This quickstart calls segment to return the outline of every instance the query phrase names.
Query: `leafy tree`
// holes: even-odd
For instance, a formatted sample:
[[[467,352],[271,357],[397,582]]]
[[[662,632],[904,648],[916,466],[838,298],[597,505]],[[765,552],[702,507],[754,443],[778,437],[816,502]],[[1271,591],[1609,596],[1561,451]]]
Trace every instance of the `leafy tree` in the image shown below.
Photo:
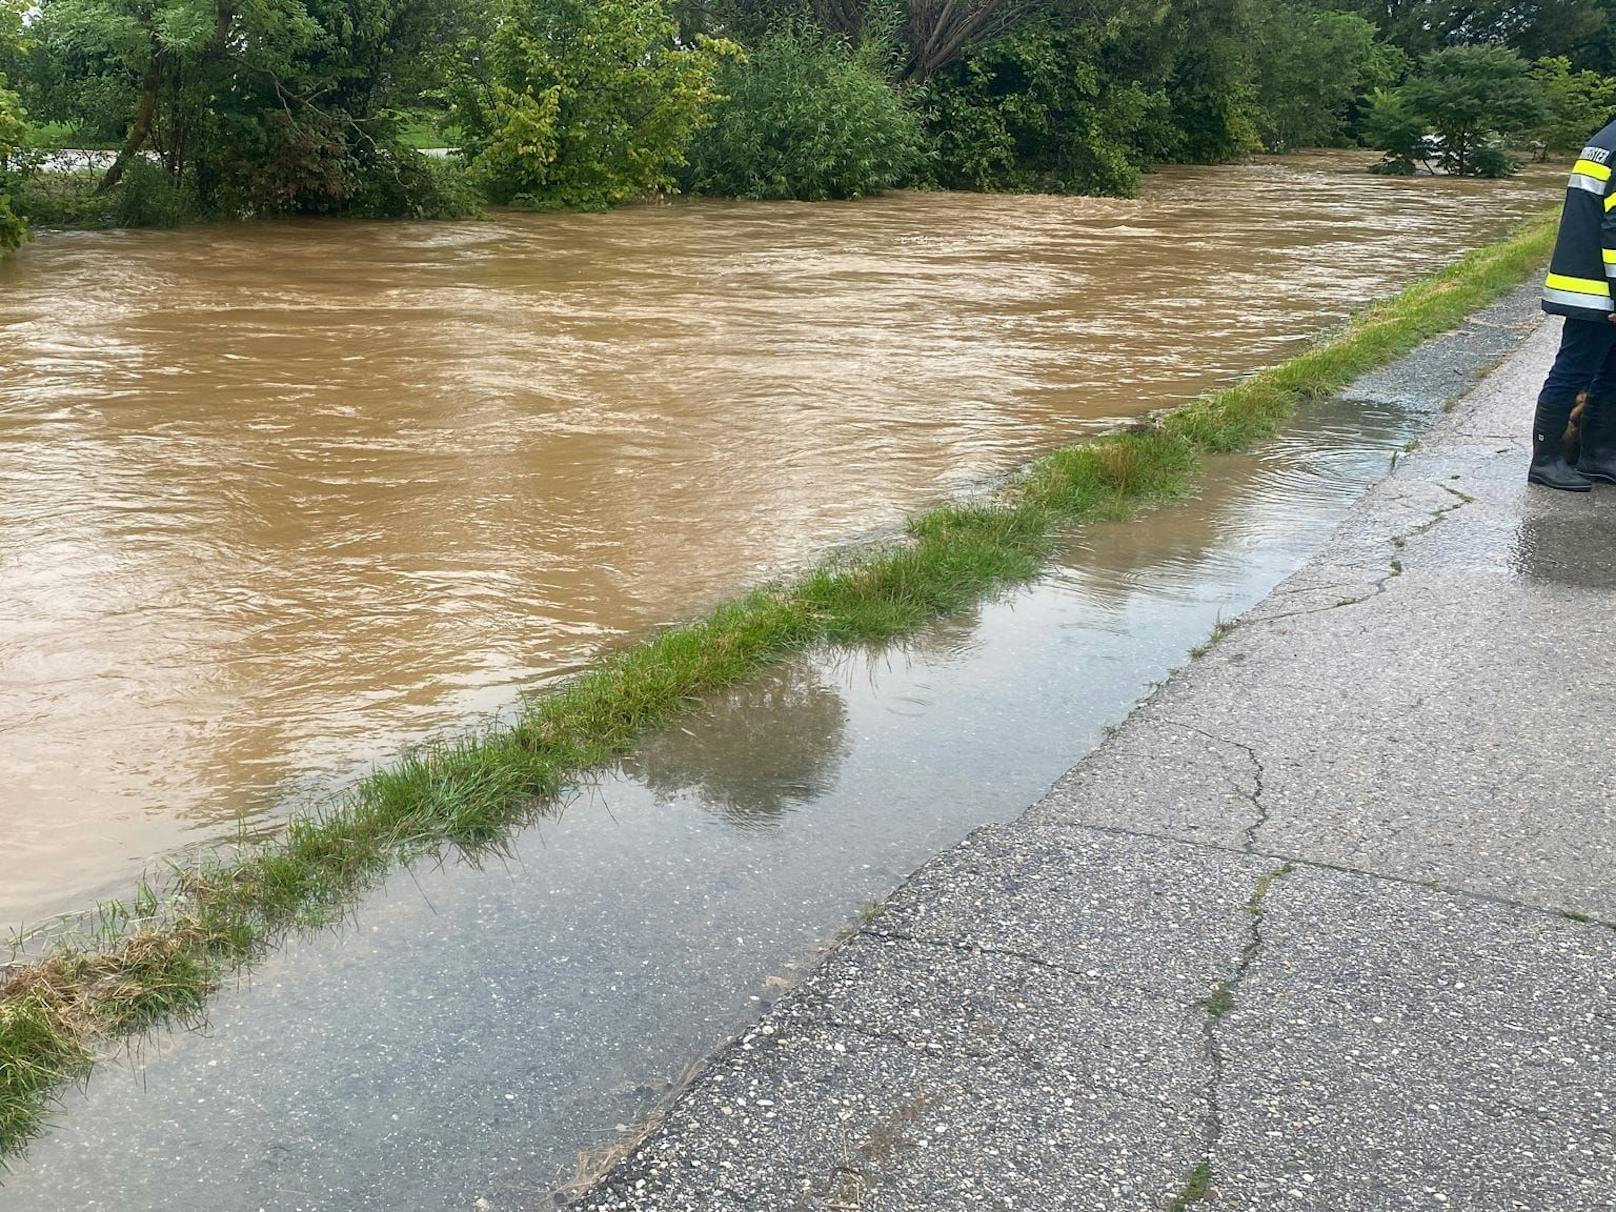
[[[1175,60],[1165,88],[1172,104],[1173,123],[1182,136],[1177,155],[1192,162],[1223,162],[1262,146],[1257,124],[1259,115],[1251,62],[1255,15],[1252,0],[1176,0],[1169,7],[1168,27]]]
[[[1255,26],[1254,59],[1259,129],[1265,146],[1274,151],[1330,142],[1338,137],[1348,122],[1350,108],[1372,76],[1380,74],[1376,53],[1376,28],[1357,14],[1318,10],[1286,0],[1270,0]]]
[[[1384,37],[1415,57],[1455,44],[1482,44],[1511,47],[1529,59],[1566,54],[1579,66],[1609,72],[1613,66],[1610,57],[1612,6],[1609,0],[1331,0],[1327,7],[1356,11],[1376,24]]]
[[[701,35],[693,46],[679,43],[677,26],[666,0],[504,0],[485,58],[475,54],[451,91],[453,121],[461,131],[474,173],[494,200],[546,207],[604,208],[654,191],[672,189],[693,137],[710,123],[719,65],[739,47]]]
[[[1416,110],[1403,90],[1377,89],[1372,95],[1363,123],[1363,136],[1368,145],[1385,150],[1384,160],[1371,171],[1392,175],[1406,176],[1414,173],[1416,163],[1426,160],[1428,123],[1424,115]]]
[[[1541,60],[1533,65],[1532,72],[1542,92],[1546,113],[1545,121],[1532,132],[1546,151],[1571,152],[1583,146],[1590,134],[1607,124],[1616,113],[1616,82],[1591,71],[1574,71],[1568,58],[1560,56]]]
[[[27,237],[27,224],[13,211],[11,194],[12,160],[18,153],[26,136],[26,129],[17,95],[0,84],[0,252],[18,247]]]
[[[1423,60],[1420,74],[1403,89],[1410,108],[1424,117],[1440,141],[1439,159],[1445,170],[1460,175],[1477,175],[1504,167],[1494,157],[1485,157],[1478,163],[1477,152],[1504,136],[1519,134],[1541,124],[1546,114],[1542,91],[1525,61],[1515,52],[1504,47],[1464,45],[1433,52]]]
[[[6,77],[0,73],[0,253],[17,248],[27,237],[27,225],[15,212],[12,206],[11,192],[15,182],[21,175],[17,161],[27,139],[27,128],[18,95],[6,87]],[[21,7],[8,1],[0,4],[0,48],[11,54],[19,48],[22,40]]]
[[[792,198],[810,200],[856,198],[899,185],[919,153],[919,131],[914,117],[881,75],[849,54],[845,46],[799,26],[785,26],[765,38],[745,59],[726,62],[717,84],[723,97],[716,107],[714,126],[697,141],[688,176],[692,192],[764,199]]]
[[[1165,123],[1169,103],[1164,93],[1113,81],[1101,70],[1097,47],[1076,32],[1027,32],[990,43],[928,81],[916,99],[935,151],[938,183],[955,188],[1130,194],[1136,190],[1142,162],[1139,134],[1152,123]]]

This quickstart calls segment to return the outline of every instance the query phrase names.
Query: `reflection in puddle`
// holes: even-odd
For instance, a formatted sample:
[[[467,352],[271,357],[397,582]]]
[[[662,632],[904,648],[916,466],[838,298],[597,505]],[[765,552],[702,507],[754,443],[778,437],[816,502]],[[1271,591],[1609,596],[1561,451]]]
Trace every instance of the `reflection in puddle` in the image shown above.
[[[1512,564],[1515,573],[1529,580],[1574,588],[1616,590],[1616,550],[1612,547],[1611,536],[1616,530],[1616,516],[1606,494],[1596,492],[1590,499],[1556,497],[1543,502],[1528,496],[1515,537]]]
[[[693,799],[709,806],[739,828],[765,828],[787,811],[810,804],[833,786],[847,749],[847,709],[844,697],[814,664],[801,664],[767,672],[690,720],[646,740],[622,766],[622,775],[641,784],[661,807],[680,799]]]

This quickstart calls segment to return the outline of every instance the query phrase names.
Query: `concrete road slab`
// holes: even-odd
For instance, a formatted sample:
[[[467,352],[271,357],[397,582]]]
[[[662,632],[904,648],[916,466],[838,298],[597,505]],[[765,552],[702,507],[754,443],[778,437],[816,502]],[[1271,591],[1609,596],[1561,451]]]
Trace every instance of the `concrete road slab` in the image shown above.
[[[1210,1207],[1240,1209],[1448,1208],[1557,1210],[1609,1209],[1616,1192],[1616,932],[1539,912],[1357,875],[1301,869],[1276,885],[1264,903],[1262,949],[1240,983],[1233,1008],[1217,1027],[1226,1061],[1219,1096],[1222,1132],[1212,1160],[1218,1179]]]

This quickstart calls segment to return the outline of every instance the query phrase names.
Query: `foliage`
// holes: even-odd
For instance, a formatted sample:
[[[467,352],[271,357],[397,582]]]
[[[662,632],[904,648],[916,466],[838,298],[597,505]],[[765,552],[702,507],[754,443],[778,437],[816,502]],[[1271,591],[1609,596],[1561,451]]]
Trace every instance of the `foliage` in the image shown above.
[[[1368,85],[1384,83],[1386,56],[1377,54],[1376,31],[1372,23],[1354,14],[1320,10],[1288,0],[1269,0],[1254,28],[1253,54],[1259,131],[1265,147],[1277,151],[1327,143],[1340,136],[1350,119],[1352,106]]]
[[[464,133],[463,146],[475,175],[493,200],[538,207],[601,208],[674,187],[692,138],[710,122],[719,64],[739,51],[734,44],[701,36],[694,45],[681,45],[667,0],[503,0],[485,58],[476,52],[451,90],[453,123]]]
[[[416,151],[395,148],[382,153],[373,170],[367,173],[350,199],[350,212],[357,215],[388,218],[451,219],[479,215],[483,209],[482,197],[462,160],[451,156],[428,156]]]
[[[75,228],[96,229],[116,226],[118,191],[98,192],[99,171],[82,170],[41,172],[30,176],[16,189],[14,203],[17,211],[32,228]]]
[[[1368,145],[1385,150],[1385,157],[1372,171],[1392,175],[1412,175],[1417,162],[1423,162],[1427,154],[1427,121],[1423,114],[1417,111],[1406,94],[1400,90],[1377,89],[1373,95],[1363,123],[1363,136]]]
[[[693,192],[761,199],[848,199],[875,193],[901,183],[920,153],[916,119],[882,77],[839,44],[800,26],[787,25],[770,34],[743,59],[726,62],[717,83],[722,96],[715,109],[713,128],[701,137],[692,155],[688,181]]]
[[[1112,82],[1102,72],[1093,47],[1074,34],[1033,31],[997,41],[938,74],[919,91],[917,102],[935,151],[935,175],[939,184],[954,188],[1133,194],[1143,161],[1137,137],[1152,121],[1165,122],[1168,103],[1164,93]]]
[[[27,150],[28,130],[20,98],[8,88],[6,76],[0,72],[0,254],[20,246],[28,236],[27,224],[13,207],[13,193],[26,174],[24,159]],[[0,48],[15,52],[23,42],[22,8],[11,0],[0,0]]]
[[[1425,57],[1418,75],[1403,88],[1409,106],[1424,117],[1439,141],[1437,157],[1444,170],[1459,175],[1498,175],[1507,170],[1496,155],[1476,154],[1504,136],[1521,133],[1541,123],[1546,113],[1542,95],[1525,61],[1514,51],[1501,47],[1476,45],[1445,48]]]
[[[1362,141],[1388,149],[1384,171],[1410,172],[1425,159],[1469,176],[1510,172],[1509,139],[1572,149],[1616,104],[1616,0],[1024,0],[503,0],[487,7],[465,0],[36,0],[0,0],[0,69],[10,80],[5,112],[22,107],[60,143],[120,150],[95,199],[77,182],[39,183],[6,168],[13,211],[87,223],[289,213],[438,216],[473,213],[483,200],[537,207],[602,208],[675,188],[748,197],[853,198],[911,180],[962,188],[1133,193],[1143,169],[1159,161],[1223,162],[1255,150]],[[421,160],[409,148],[446,141],[464,145],[465,163]],[[1515,51],[1540,60],[1529,72]]]
[[[4,77],[0,75],[0,253],[17,247],[27,238],[27,225],[12,207],[12,194],[15,188],[14,178],[18,175],[13,167],[13,161],[23,149],[27,133],[20,104],[16,94],[4,87]]]
[[[1531,71],[1542,92],[1546,112],[1545,121],[1532,132],[1546,151],[1573,152],[1581,148],[1590,134],[1606,125],[1616,114],[1616,81],[1590,71],[1574,71],[1568,58],[1561,56],[1537,61]]]
[[[133,160],[116,190],[101,193],[110,205],[107,212],[108,225],[118,227],[172,228],[199,217],[194,196],[183,184],[159,164],[144,158]]]
[[[118,145],[119,154],[99,186],[113,201],[106,207],[84,204],[75,186],[45,187],[33,204],[63,214],[82,212],[92,221],[169,222],[199,216],[346,211],[384,199],[396,214],[441,210],[436,195],[423,200],[398,186],[402,176],[433,196],[436,178],[423,170],[402,171],[409,160],[397,135],[398,101],[410,101],[436,82],[442,58],[432,53],[470,20],[459,0],[151,0],[43,0],[30,21],[33,47],[16,59],[38,116],[54,125],[57,139]],[[139,172],[141,190],[124,190],[122,177]],[[138,166],[160,165],[163,177]]]
[[[1616,12],[1608,0],[1426,0],[1333,0],[1322,6],[1355,11],[1376,24],[1383,37],[1416,58],[1449,45],[1466,44],[1503,46],[1516,50],[1527,60],[1567,54],[1576,66],[1610,74],[1616,66],[1611,56],[1612,19]]]
[[[1259,113],[1252,68],[1253,35],[1258,17],[1252,0],[1177,0],[1169,6],[1168,28],[1174,61],[1166,86],[1172,105],[1172,122],[1182,136],[1178,156],[1193,162],[1222,162],[1260,148]]]

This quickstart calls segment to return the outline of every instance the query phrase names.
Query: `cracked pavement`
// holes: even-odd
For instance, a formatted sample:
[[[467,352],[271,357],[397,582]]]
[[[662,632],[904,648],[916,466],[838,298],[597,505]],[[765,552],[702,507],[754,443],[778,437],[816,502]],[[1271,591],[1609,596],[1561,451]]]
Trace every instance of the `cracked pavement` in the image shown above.
[[[983,829],[921,869],[803,984],[714,1059],[656,1128],[578,1203],[591,1209],[1319,1209],[1523,1209],[1559,1212],[1616,1208],[1616,772],[1610,735],[1616,709],[1616,488],[1572,498],[1524,486],[1530,404],[1559,334],[1556,323],[1531,324],[1519,347],[1359,504],[1327,547],[1160,690],[1019,821]],[[1422,375],[1463,358],[1440,342],[1358,386],[1363,395],[1418,390]]]

